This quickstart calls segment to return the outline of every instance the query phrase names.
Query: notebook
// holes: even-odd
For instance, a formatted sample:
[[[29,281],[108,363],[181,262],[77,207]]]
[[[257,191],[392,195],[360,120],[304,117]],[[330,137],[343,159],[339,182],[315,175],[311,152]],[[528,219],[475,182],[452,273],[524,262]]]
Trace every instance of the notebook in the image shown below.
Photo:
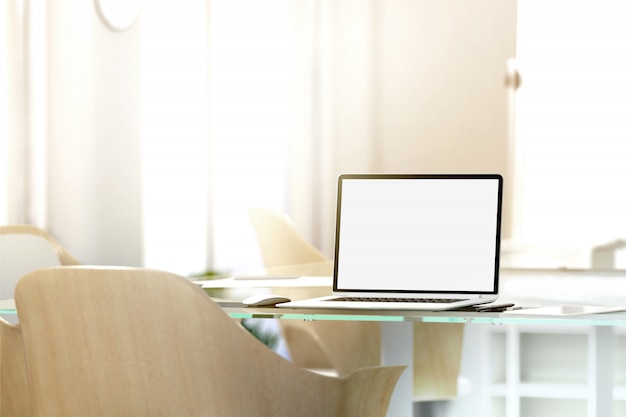
[[[437,175],[415,174],[345,174],[339,176],[338,184],[333,285],[333,295],[278,304],[282,308],[312,308],[398,310],[446,310],[491,302],[498,298],[498,293],[503,177],[498,174],[441,174]]]

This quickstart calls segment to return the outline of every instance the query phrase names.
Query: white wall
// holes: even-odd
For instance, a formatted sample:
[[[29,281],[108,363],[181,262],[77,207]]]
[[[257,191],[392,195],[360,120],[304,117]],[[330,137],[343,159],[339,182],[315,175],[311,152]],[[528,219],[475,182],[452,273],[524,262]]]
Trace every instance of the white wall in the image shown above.
[[[508,161],[508,93],[504,83],[507,60],[515,56],[516,0],[477,0],[469,1],[445,0],[340,0],[323,2],[321,43],[320,149],[323,185],[311,203],[319,205],[322,213],[319,232],[311,238],[328,254],[332,254],[336,175],[345,172],[496,172],[505,174],[505,235],[510,229],[510,165]]]
[[[381,168],[387,170],[418,171],[492,171],[505,173],[507,166],[507,92],[504,85],[504,77],[507,59],[515,56],[515,2],[486,0],[460,2],[455,0],[423,1],[408,0],[399,2],[386,2],[382,11],[381,34],[379,104],[379,135]]]
[[[93,1],[55,0],[47,3],[48,67],[48,125],[49,171],[48,196],[49,200],[48,229],[77,259],[86,264],[141,265],[141,256],[140,117],[140,49],[138,24],[126,32],[115,32],[108,29],[100,19]]]

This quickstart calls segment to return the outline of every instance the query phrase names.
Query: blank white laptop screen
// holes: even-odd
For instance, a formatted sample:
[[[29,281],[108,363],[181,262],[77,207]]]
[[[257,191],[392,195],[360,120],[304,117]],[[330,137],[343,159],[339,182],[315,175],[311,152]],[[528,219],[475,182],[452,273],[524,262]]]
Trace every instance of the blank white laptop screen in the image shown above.
[[[360,174],[344,174],[339,177],[338,189],[333,296],[281,303],[276,306],[286,308],[321,308],[439,310],[453,309],[495,301],[498,296],[498,279],[503,178],[497,174],[444,174],[440,175]]]
[[[498,175],[385,176],[369,178],[357,175],[346,175],[340,179],[335,253],[334,292],[377,292],[472,293],[497,294],[497,284],[502,178]]]

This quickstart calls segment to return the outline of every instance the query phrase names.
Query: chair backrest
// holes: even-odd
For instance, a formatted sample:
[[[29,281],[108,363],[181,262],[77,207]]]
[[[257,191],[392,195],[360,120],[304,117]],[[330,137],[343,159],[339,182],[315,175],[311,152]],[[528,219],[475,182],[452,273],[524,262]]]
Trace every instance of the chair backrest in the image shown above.
[[[19,224],[0,226],[0,299],[12,299],[16,283],[26,272],[41,268],[62,265],[75,265],[80,263],[64,249],[62,245],[48,233],[32,225]]]
[[[364,369],[345,378],[329,378],[306,371],[274,353],[233,320],[198,287],[185,279],[165,272],[126,268],[58,267],[34,271],[21,278],[16,289],[16,305],[20,320],[34,417],[75,417],[246,416],[384,416],[393,389],[402,369],[395,366]]]
[[[279,267],[290,265],[307,264],[326,261],[329,259],[303,238],[297,231],[288,217],[279,211],[264,207],[254,207],[249,210],[249,216],[256,234],[263,259],[266,268]]]
[[[20,326],[15,326],[0,318],[0,417],[30,417],[31,415],[25,361]]]
[[[281,326],[288,349],[293,360],[301,366],[309,368],[331,368],[341,375],[349,373],[356,369],[380,364],[380,324],[372,322],[327,322],[323,321],[309,322],[281,321]],[[250,209],[250,218],[258,240],[266,269],[276,269],[288,265],[291,274],[311,275],[312,265],[318,266],[316,272],[328,276],[332,275],[332,261],[304,239],[293,226],[291,221],[285,214],[269,208],[257,207]],[[281,287],[280,292],[293,299],[330,295],[330,289],[313,288],[288,290]],[[301,273],[297,271],[301,264]]]

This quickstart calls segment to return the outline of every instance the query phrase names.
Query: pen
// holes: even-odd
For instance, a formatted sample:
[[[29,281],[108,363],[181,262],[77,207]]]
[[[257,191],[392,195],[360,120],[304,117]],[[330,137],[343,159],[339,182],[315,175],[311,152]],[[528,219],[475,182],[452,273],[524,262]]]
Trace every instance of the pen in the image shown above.
[[[515,305],[514,303],[503,303],[501,304],[484,305],[478,306],[476,307],[476,311],[479,312],[500,312],[511,309],[516,306]]]

